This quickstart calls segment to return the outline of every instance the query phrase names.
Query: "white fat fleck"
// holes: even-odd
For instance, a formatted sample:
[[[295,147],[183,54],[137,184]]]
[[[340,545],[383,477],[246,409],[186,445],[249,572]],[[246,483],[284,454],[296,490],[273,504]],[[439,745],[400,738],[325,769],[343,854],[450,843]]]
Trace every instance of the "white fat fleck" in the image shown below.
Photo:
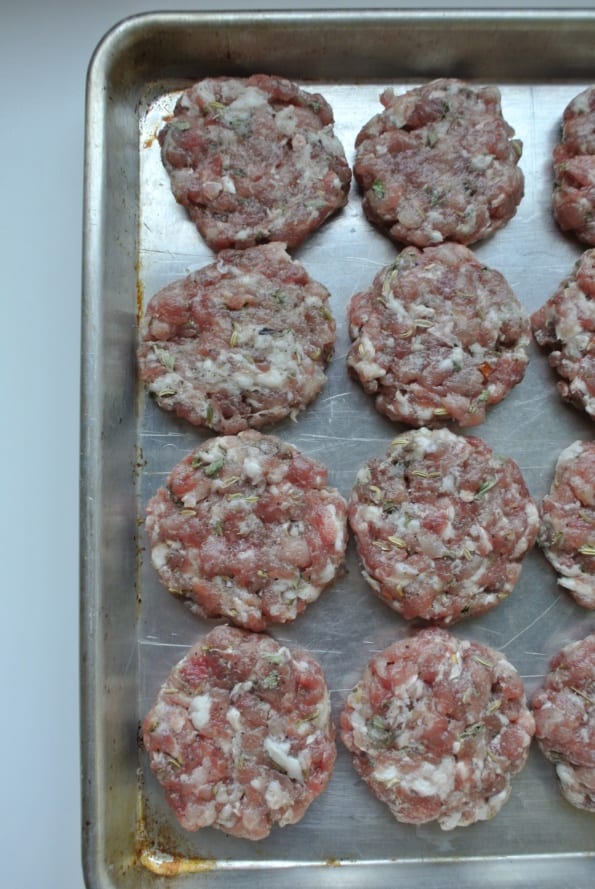
[[[164,568],[166,564],[167,558],[170,548],[166,543],[159,543],[152,549],[151,558],[152,563],[156,570],[160,570]]]
[[[233,706],[230,706],[227,711],[226,716],[227,721],[236,732],[240,732],[242,729],[241,719],[241,715],[239,710]]]
[[[378,506],[368,504],[361,509],[360,514],[361,520],[368,524],[372,524],[381,521],[383,517],[383,510]]]
[[[336,508],[333,504],[327,505],[327,511],[330,515],[336,530],[335,541],[335,545],[334,547],[336,552],[341,552],[344,546],[344,528],[343,524],[339,519]]]
[[[229,829],[233,827],[237,821],[238,816],[234,806],[226,803],[220,811],[217,818],[217,824],[224,828],[228,828]]]
[[[266,783],[265,779],[261,775],[260,777],[255,778],[250,781],[250,785],[256,790],[260,792],[264,790]]]
[[[258,517],[252,513],[250,513],[239,523],[238,530],[239,535],[247,536],[252,533],[256,533],[262,524]],[[238,500],[238,504],[247,502],[243,500]]]
[[[223,112],[223,114],[226,120],[233,120],[239,117],[247,117],[251,116],[255,109],[268,106],[268,97],[266,93],[255,87],[251,86],[243,88],[240,93],[227,107]]]
[[[280,578],[268,584],[268,589],[277,596],[280,596],[289,601],[296,598],[297,592],[294,580],[290,578]]]
[[[302,521],[296,521],[294,522],[285,522],[281,526],[286,533],[291,537],[297,538],[304,534],[305,526]]]
[[[335,575],[335,567],[331,561],[328,561],[325,567],[318,575],[318,579],[320,583],[325,584],[329,583],[333,579]]]
[[[303,601],[310,602],[315,601],[319,594],[319,590],[314,586],[302,580],[297,590],[297,597]]]
[[[436,452],[440,438],[437,432],[432,432],[422,427],[409,440],[413,445],[413,457],[416,459],[423,459],[427,454],[431,454]]]
[[[377,768],[372,774],[373,778],[381,783],[391,786],[391,785],[399,782],[400,778],[400,773],[396,766],[392,764],[388,764]]]
[[[214,359],[210,358],[203,360],[200,366],[201,377],[207,385],[224,385],[229,389],[249,390],[261,387],[275,389],[279,389],[289,384],[289,380],[299,371],[300,363],[303,358],[303,351],[292,330],[285,330],[274,336],[260,335],[259,328],[253,325],[247,325],[238,331],[237,345],[245,348],[220,352]],[[253,350],[261,351],[265,354],[269,366],[267,370],[262,370],[246,356]]]
[[[410,565],[405,561],[397,562],[391,565],[391,573],[387,579],[388,581],[403,586],[419,577],[419,572],[417,568]]]
[[[263,474],[261,461],[258,458],[249,456],[244,460],[243,467],[244,472],[251,481],[256,483],[261,480]]]
[[[181,377],[176,372],[169,372],[159,376],[153,381],[149,383],[149,390],[156,398],[165,397],[177,393],[182,383]]]
[[[285,791],[277,780],[273,780],[269,784],[264,795],[265,801],[268,807],[272,810],[277,810],[291,803],[290,795]]]
[[[577,114],[585,114],[590,112],[590,90],[587,89],[580,93],[572,100],[571,105],[572,110]]]
[[[230,599],[226,602],[228,613],[235,613],[237,619],[247,623],[254,616],[254,607],[251,608],[251,595],[247,588],[242,586],[234,587],[232,581],[228,580],[224,584],[230,594]],[[234,590],[234,595],[231,594]]]
[[[291,745],[289,739],[280,740],[267,736],[264,742],[264,749],[272,760],[285,771],[290,778],[303,782],[303,775],[300,763],[297,757],[290,755],[289,751]]]
[[[491,154],[479,154],[472,157],[471,164],[473,169],[482,171],[487,169],[492,163],[494,159]]]
[[[342,155],[343,151],[342,143],[334,133],[332,126],[329,125],[316,132],[316,137],[328,154],[338,156]],[[336,184],[339,184],[338,179]]]
[[[564,577],[558,578],[558,584],[573,593],[581,597],[580,603],[587,607],[592,607],[591,604],[587,605],[588,602],[595,606],[595,597],[593,587],[593,582],[592,575],[583,575],[574,578]]]
[[[460,676],[462,672],[462,665],[460,655],[458,652],[454,652],[450,659],[452,664],[450,672],[449,679],[454,679]]]
[[[441,481],[441,489],[444,493],[451,494],[456,494],[458,485],[456,477],[452,471],[444,475]]]
[[[370,339],[366,333],[362,333],[359,338],[356,349],[350,356],[349,363],[357,368],[358,374],[362,379],[370,380],[385,376],[386,372],[378,363],[373,360],[376,354],[374,346]]]
[[[236,189],[235,184],[233,180],[229,175],[225,175],[222,179],[223,190],[227,193],[236,194]]]
[[[205,693],[194,697],[190,703],[189,712],[190,719],[194,727],[199,731],[207,725],[210,717],[211,699],[209,694]]]
[[[291,136],[296,130],[296,116],[293,106],[289,105],[276,113],[275,118],[275,128],[285,136]]]
[[[481,526],[475,523],[470,527],[469,532],[471,539],[478,542],[474,545],[472,541],[467,542],[468,548],[472,551],[478,551],[478,547],[486,554],[492,552],[493,548],[492,542],[489,533]]]
[[[373,344],[369,337],[366,333],[362,333],[359,340],[358,347],[358,351],[361,357],[368,360],[375,358],[375,349]]]
[[[249,680],[236,684],[231,691],[230,696],[232,701],[237,699],[241,695],[252,690],[253,686],[253,682]]]
[[[582,440],[577,440],[563,450],[559,456],[556,468],[558,472],[581,455],[584,444]]]
[[[370,482],[371,478],[371,472],[369,467],[365,464],[358,472],[356,476],[356,484],[366,484]]]
[[[317,714],[312,724],[318,728],[324,729],[328,726],[331,714],[330,698],[329,694],[326,690],[318,705],[318,709]]]
[[[535,530],[539,524],[539,514],[537,508],[534,503],[530,501],[525,505],[526,524],[527,530],[530,532]],[[527,534],[523,534],[519,539],[514,549],[511,554],[511,558],[517,558],[523,555],[528,548],[528,543]]]
[[[454,788],[455,773],[453,757],[443,757],[438,764],[434,764],[422,761],[414,771],[402,774],[400,780],[400,785],[404,790],[412,792],[422,797],[437,796],[441,799],[446,799]]]
[[[202,463],[206,463],[210,464],[219,460],[227,454],[219,445],[219,443],[215,438],[211,441],[206,443],[205,447],[201,449],[198,455]]]

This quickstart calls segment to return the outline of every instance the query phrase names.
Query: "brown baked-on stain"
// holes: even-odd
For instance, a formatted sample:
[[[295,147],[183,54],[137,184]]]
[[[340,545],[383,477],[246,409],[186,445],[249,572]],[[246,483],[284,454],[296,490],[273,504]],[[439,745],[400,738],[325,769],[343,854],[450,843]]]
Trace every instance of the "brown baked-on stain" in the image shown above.
[[[172,854],[158,848],[155,843],[171,848],[174,844],[174,838],[168,836],[168,832],[161,827],[158,831],[158,836],[151,841],[148,834],[153,833],[147,824],[152,822],[146,810],[143,793],[144,777],[140,767],[137,772],[137,844],[135,862],[155,874],[162,876],[175,876],[183,874],[203,873],[215,870],[217,866],[217,860],[212,858],[193,858]],[[140,753],[143,749],[142,736],[139,724],[137,735],[137,745]]]
[[[155,849],[139,851],[139,862],[150,871],[160,876],[177,876],[183,874],[203,873],[212,871],[217,867],[216,859],[188,858],[178,858]]]
[[[137,275],[136,286],[136,295],[137,317],[137,323],[141,324],[140,323],[143,314],[144,296],[144,288],[142,282]]]

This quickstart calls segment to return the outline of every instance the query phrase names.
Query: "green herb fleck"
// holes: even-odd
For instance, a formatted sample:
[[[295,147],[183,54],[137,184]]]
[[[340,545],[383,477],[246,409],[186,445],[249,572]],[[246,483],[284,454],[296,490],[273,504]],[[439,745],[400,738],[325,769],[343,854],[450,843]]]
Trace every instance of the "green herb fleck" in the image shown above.
[[[480,487],[475,495],[474,499],[479,499],[498,484],[498,478],[491,478],[493,479],[486,480]]]
[[[280,680],[279,673],[274,670],[267,674],[262,681],[263,687],[267,689],[273,689],[278,687]]]
[[[472,658],[473,660],[489,669],[493,669],[493,664],[487,661],[476,655],[473,655]]]
[[[476,736],[484,729],[484,725],[482,722],[478,722],[467,727],[459,736],[459,740],[465,740]]]
[[[281,664],[285,662],[285,656],[279,652],[271,652],[264,655],[265,659],[272,664]]]
[[[591,543],[588,543],[583,545],[578,548],[578,552],[583,555],[590,556],[595,556],[595,544]]]
[[[223,456],[204,467],[204,474],[210,477],[214,476],[221,470],[224,465],[225,461],[225,457]]]
[[[380,746],[387,747],[391,744],[392,733],[389,726],[383,718],[377,715],[375,715],[366,722],[366,728],[373,741]]]
[[[175,366],[175,357],[169,353],[166,349],[161,348],[154,345],[153,348],[155,354],[159,362],[169,371],[173,371]]]
[[[595,704],[595,700],[588,695],[580,689],[573,686],[569,687],[573,692],[581,697],[586,700],[589,704],[593,705]]]
[[[173,120],[169,122],[169,127],[179,131],[184,131],[190,129],[190,122],[183,120]]]
[[[382,199],[385,197],[386,191],[384,183],[379,180],[377,180],[372,184],[371,188],[374,194],[378,199]]]

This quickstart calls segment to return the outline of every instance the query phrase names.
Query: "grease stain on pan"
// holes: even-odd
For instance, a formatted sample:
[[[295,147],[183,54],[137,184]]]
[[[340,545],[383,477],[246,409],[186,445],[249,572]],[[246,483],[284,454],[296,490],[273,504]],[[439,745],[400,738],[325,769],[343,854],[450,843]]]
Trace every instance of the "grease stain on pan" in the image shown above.
[[[169,854],[155,849],[141,850],[139,856],[140,864],[155,874],[163,876],[177,876],[183,874],[191,874],[209,872],[216,869],[217,863],[216,859],[188,858],[177,858]]]

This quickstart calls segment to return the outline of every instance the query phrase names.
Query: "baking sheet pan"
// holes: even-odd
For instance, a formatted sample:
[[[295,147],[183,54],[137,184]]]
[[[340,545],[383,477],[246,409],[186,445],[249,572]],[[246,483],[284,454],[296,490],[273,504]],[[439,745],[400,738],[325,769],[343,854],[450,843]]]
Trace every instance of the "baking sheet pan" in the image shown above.
[[[134,361],[138,315],[157,288],[211,261],[212,255],[171,195],[155,136],[183,86],[204,75],[282,74],[324,94],[333,106],[338,133],[352,162],[354,138],[363,123],[380,109],[378,95],[387,84],[399,91],[435,76],[456,76],[501,86],[504,114],[524,143],[525,197],[514,219],[489,240],[473,247],[478,256],[505,275],[529,313],[546,301],[581,253],[580,245],[560,234],[550,217],[551,149],[558,136],[561,111],[572,96],[595,80],[595,15],[565,11],[558,14],[430,13],[165,14],[140,16],[119,24],[101,43],[90,65],[87,102],[82,388],[81,649],[83,788],[83,856],[88,886],[302,886],[441,886],[592,885],[595,834],[593,817],[572,808],[560,797],[552,768],[534,748],[506,806],[493,821],[454,831],[397,824],[358,778],[341,743],[332,781],[301,822],[255,844],[208,829],[192,835],[177,827],[137,743],[138,726],[170,668],[212,623],[199,620],[162,588],[150,564],[142,524],[144,505],[176,462],[208,435],[160,411],[137,384]],[[324,392],[299,418],[270,429],[329,466],[331,482],[347,497],[359,465],[382,452],[402,427],[383,419],[345,369],[347,300],[396,255],[396,247],[366,222],[355,184],[347,207],[293,254],[330,290],[338,341]],[[327,676],[335,717],[371,655],[409,632],[410,626],[368,592],[351,542],[345,575],[292,625],[270,630],[279,641],[304,645],[318,658]],[[539,685],[551,656],[565,643],[595,630],[595,619],[561,591],[540,552],[527,556],[520,580],[509,599],[488,615],[456,624],[453,633],[503,650],[522,674],[529,695]],[[518,462],[535,500],[549,489],[558,452],[577,438],[593,438],[593,422],[560,401],[546,357],[533,346],[526,378],[474,433]]]

